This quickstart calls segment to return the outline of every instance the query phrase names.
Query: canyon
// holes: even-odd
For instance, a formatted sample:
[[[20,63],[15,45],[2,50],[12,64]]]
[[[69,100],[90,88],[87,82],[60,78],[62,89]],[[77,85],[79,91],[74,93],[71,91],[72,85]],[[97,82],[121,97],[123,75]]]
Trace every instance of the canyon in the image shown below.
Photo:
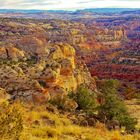
[[[103,14],[97,13],[97,17],[93,15],[95,13],[83,11],[84,14],[78,18],[73,18],[68,21],[59,19],[27,19],[21,18],[1,18],[0,27],[0,57],[2,65],[1,70],[1,79],[5,79],[1,83],[1,87],[8,85],[8,92],[13,92],[14,96],[18,89],[25,92],[27,90],[27,95],[33,93],[35,91],[41,91],[46,94],[50,91],[53,92],[53,88],[57,89],[62,95],[67,91],[71,91],[76,90],[76,87],[82,83],[89,81],[85,79],[93,79],[90,81],[95,81],[93,76],[97,76],[102,79],[105,78],[115,78],[126,84],[131,85],[139,89],[140,77],[140,65],[139,49],[140,45],[139,38],[140,31],[139,30],[140,25],[139,24],[140,19],[137,17],[140,15],[129,13],[118,13],[117,15],[111,14],[111,18],[106,15],[102,18]],[[25,83],[25,88],[18,86],[15,92],[14,87],[10,87],[10,82],[13,86],[13,82],[18,84],[21,82]],[[66,13],[72,16],[72,14],[81,15],[80,11],[76,13]],[[96,91],[96,84],[93,82],[93,87]],[[57,15],[65,17],[67,16],[60,13]],[[84,15],[92,15],[92,19],[91,17],[85,17]],[[40,85],[39,82],[46,86],[45,88]],[[8,76],[6,71],[11,71]],[[26,13],[20,14],[26,17]],[[28,93],[28,89],[32,89],[30,93]],[[83,73],[83,69],[88,72]],[[128,19],[126,14],[130,15]],[[33,87],[34,83],[37,87]],[[9,66],[11,62],[14,63]],[[12,80],[14,76],[16,79]]]
[[[83,140],[87,139],[92,140],[94,136],[98,139],[108,139],[113,140],[130,139],[135,140],[139,139],[140,125],[139,111],[140,83],[140,9],[86,9],[74,11],[17,10],[6,10],[0,10],[0,101],[0,124],[6,124],[5,128],[1,125],[0,136],[7,137],[14,137],[15,133],[21,133],[17,137],[21,140],[29,139],[44,140],[60,139],[73,140]],[[15,125],[13,134],[8,129]]]

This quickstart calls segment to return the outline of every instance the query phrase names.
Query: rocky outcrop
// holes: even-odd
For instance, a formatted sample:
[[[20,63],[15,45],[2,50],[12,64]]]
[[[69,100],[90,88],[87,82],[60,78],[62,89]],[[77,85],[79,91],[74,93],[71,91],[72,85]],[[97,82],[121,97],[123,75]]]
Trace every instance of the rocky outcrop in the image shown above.
[[[98,29],[98,31],[97,29],[95,33],[96,35],[96,39],[100,41],[99,42],[114,41],[120,41],[124,39],[127,39],[126,31],[123,29]]]
[[[3,59],[7,59],[8,57],[6,51],[7,50],[3,47],[0,47],[0,58]]]
[[[60,94],[62,97],[70,91],[76,91],[77,87],[84,82],[85,79],[83,78],[84,76],[84,72],[80,72],[81,70],[78,71],[78,66],[75,62],[75,51],[73,47],[67,44],[65,44],[59,43],[61,44],[56,44],[55,47],[49,47],[50,52],[49,57],[49,61],[47,58],[46,63],[46,65],[44,69],[38,77],[35,77],[40,81],[42,81],[46,83],[46,88],[47,86],[48,91],[51,95],[51,97],[56,97],[52,95],[55,94]],[[57,90],[59,91],[56,91]]]
[[[28,98],[32,98],[28,96],[32,96],[32,92],[34,95],[34,93],[38,93],[42,91],[42,87],[40,86],[38,82],[32,79],[30,79],[23,73],[22,69],[16,66],[15,67],[5,66],[1,66],[0,69],[0,86],[5,89],[6,89],[6,90],[10,95],[11,93],[11,98],[12,98],[16,99],[14,98],[22,97],[20,98],[24,97],[30,99]]]
[[[77,61],[76,50],[81,49],[79,44],[84,44],[86,40],[86,35],[83,33],[86,29],[84,24],[70,22],[67,28],[67,23],[63,23],[63,21],[57,23],[54,21],[47,21],[52,28],[50,30],[44,26],[46,23],[41,24],[37,21],[30,22],[25,20],[21,22],[20,20],[8,22],[4,20],[0,25],[1,29],[0,35],[1,39],[0,40],[4,43],[4,47],[0,47],[0,54],[1,59],[5,59],[7,62],[0,63],[0,78],[2,79],[0,82],[0,87],[5,88],[8,93],[10,93],[12,98],[16,98],[15,97],[28,100],[37,100],[41,102],[44,102],[52,98],[59,97],[63,97],[71,91],[76,92],[78,86],[84,83],[90,85],[91,80],[91,76],[88,71],[85,64],[79,64],[80,60]],[[83,30],[79,29],[83,27]]]
[[[14,61],[16,61],[20,60],[25,59],[25,53],[22,51],[16,48],[16,47],[9,46],[7,47],[0,47],[0,59],[10,59]]]
[[[33,41],[29,42],[28,41],[23,45],[26,45],[24,50],[20,51],[19,49],[12,47],[6,47],[1,48],[1,56],[5,57],[9,63],[1,64],[0,71],[0,87],[5,88],[8,93],[10,93],[12,99],[16,99],[19,98],[25,101],[39,102],[44,103],[49,100],[53,98],[58,98],[62,99],[71,91],[75,92],[77,88],[80,84],[85,83],[90,80],[88,72],[83,70],[84,67],[79,67],[79,63],[75,62],[76,56],[75,49],[70,45],[65,43],[47,44],[37,43],[39,41],[35,39],[35,42],[31,39]],[[29,55],[28,60],[24,59],[20,59],[25,57],[24,53],[25,54]],[[33,56],[35,57],[34,63],[31,63],[33,59],[29,59]],[[11,60],[16,60],[16,63],[10,63]],[[38,51],[40,47],[43,50]],[[19,45],[18,48],[23,49]]]

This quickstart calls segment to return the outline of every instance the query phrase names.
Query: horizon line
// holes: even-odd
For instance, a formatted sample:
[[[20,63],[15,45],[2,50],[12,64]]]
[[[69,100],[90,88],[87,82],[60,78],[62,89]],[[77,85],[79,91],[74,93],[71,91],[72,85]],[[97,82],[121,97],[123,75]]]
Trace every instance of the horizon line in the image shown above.
[[[17,9],[13,8],[0,8],[0,10],[25,10],[26,11],[31,10],[35,10],[38,11],[36,10],[45,11],[73,11],[84,10],[97,9],[140,9],[140,8],[136,7],[136,8],[131,7],[125,8],[127,7],[122,8],[124,7],[100,7],[102,8],[97,7],[99,8],[84,8],[78,9],[80,8],[76,9],[71,10],[73,9],[21,9],[15,8]]]

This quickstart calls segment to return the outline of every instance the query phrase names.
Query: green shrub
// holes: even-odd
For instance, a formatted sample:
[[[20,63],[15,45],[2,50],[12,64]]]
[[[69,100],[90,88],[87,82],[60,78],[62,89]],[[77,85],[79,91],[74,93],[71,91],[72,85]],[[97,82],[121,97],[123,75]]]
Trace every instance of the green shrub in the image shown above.
[[[136,119],[129,116],[129,114],[125,114],[121,115],[118,117],[119,121],[122,126],[126,126],[125,127],[128,132],[130,132],[135,130],[135,125],[137,124],[137,120]]]
[[[123,126],[125,127],[127,131],[131,131],[135,129],[135,126],[137,122],[136,119],[130,117],[129,112],[128,114],[127,109],[123,101],[119,96],[117,92],[117,89],[119,85],[118,81],[114,80],[105,80],[100,84],[103,86],[100,86],[100,90],[103,95],[102,96],[104,102],[102,102],[99,108],[99,116],[101,119],[102,120],[106,121],[104,122],[106,123],[110,121],[117,121],[119,122],[119,126]]]
[[[23,129],[23,124],[21,112],[18,105],[17,104],[9,105],[3,104],[1,105],[0,106],[0,138],[6,140],[4,139],[11,140],[18,140]]]
[[[72,93],[69,94],[69,97],[74,99],[77,103],[78,104],[78,108],[77,109],[81,110],[79,109],[86,110],[90,110],[95,109],[97,105],[96,102],[96,98],[95,94],[91,91],[85,86],[81,86],[77,89],[77,93],[76,94]]]

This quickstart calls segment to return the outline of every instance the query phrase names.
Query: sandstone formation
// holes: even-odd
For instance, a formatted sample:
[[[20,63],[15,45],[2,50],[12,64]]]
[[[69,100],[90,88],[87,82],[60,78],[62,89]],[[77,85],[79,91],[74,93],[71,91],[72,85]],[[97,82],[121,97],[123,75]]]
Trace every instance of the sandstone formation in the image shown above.
[[[24,52],[14,47],[10,46],[6,47],[0,47],[0,59],[10,59],[14,61],[19,61],[17,60],[25,59],[25,55]]]
[[[62,97],[71,91],[75,92],[78,86],[83,83],[91,87],[96,91],[96,83],[89,73],[91,73],[93,77],[97,75],[101,78],[111,78],[124,79],[130,81],[133,79],[133,81],[139,82],[139,65],[139,39],[137,35],[139,35],[139,25],[138,23],[139,19],[134,20],[130,18],[128,21],[124,18],[120,19],[124,22],[123,27],[119,17],[112,17],[112,19],[106,18],[84,19],[80,18],[69,21],[57,20],[49,20],[15,19],[3,19],[0,24],[0,70],[1,76],[0,87],[6,87],[6,91],[10,93],[12,97],[18,95],[27,95],[32,101],[32,94],[37,101],[42,95],[47,100],[54,96],[56,90]],[[133,25],[129,23],[133,21]]]
[[[79,68],[79,64],[75,62],[76,56],[75,49],[70,45],[65,43],[47,44],[47,42],[43,44],[41,40],[36,38],[32,38],[28,39],[24,39],[20,45],[16,47],[1,47],[0,49],[1,57],[2,61],[6,60],[5,64],[2,63],[0,69],[0,80],[1,78],[0,85],[1,87],[6,89],[6,90],[11,96],[11,98],[16,99],[20,98],[25,101],[41,102],[44,103],[49,100],[55,98],[63,98],[71,91],[75,92],[78,86],[83,83],[90,82],[88,73]],[[21,59],[24,62],[20,63]]]

